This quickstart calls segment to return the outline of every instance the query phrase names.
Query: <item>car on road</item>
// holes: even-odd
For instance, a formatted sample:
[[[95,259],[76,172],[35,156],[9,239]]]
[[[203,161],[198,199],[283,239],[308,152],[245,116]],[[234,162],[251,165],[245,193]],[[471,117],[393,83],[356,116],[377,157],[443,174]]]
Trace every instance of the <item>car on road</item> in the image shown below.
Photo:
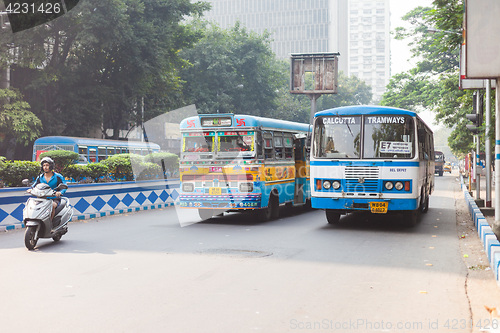
[[[443,172],[447,172],[451,173],[452,171],[452,167],[450,162],[446,162],[443,167]]]

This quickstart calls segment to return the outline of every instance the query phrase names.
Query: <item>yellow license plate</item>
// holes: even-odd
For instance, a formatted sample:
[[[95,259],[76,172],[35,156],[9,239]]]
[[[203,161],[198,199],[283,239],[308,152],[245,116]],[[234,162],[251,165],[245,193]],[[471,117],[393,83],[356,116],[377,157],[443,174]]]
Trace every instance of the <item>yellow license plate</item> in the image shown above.
[[[388,207],[388,202],[370,202],[370,208],[372,213],[387,213]]]
[[[209,188],[209,195],[221,195],[221,188],[219,187],[213,187]]]

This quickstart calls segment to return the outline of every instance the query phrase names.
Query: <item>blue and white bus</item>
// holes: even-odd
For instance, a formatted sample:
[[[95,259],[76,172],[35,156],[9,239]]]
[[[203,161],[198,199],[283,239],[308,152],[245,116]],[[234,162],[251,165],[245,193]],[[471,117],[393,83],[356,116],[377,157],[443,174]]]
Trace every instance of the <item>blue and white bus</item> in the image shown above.
[[[160,146],[154,143],[133,141],[100,139],[79,137],[57,136],[45,136],[37,139],[34,143],[32,160],[37,162],[41,153],[53,150],[65,150],[75,152],[79,154],[79,163],[88,163],[99,162],[115,154],[128,153],[133,153],[141,155],[145,155],[160,151]]]
[[[225,211],[246,211],[255,212],[260,220],[267,220],[278,217],[280,204],[302,205],[310,203],[307,138],[310,131],[310,125],[248,115],[222,114],[208,114],[187,118],[182,121],[180,127],[182,138],[179,170],[181,177],[180,208],[197,209],[201,219],[208,219]]]
[[[312,141],[312,148],[310,164],[312,207],[325,210],[328,223],[333,224],[338,223],[341,215],[356,211],[368,211],[379,214],[391,212],[401,212],[407,215],[404,220],[407,225],[416,225],[419,211],[426,213],[428,209],[430,196],[434,188],[434,147],[433,132],[415,112],[394,108],[378,106],[350,106],[326,110],[315,114]]]

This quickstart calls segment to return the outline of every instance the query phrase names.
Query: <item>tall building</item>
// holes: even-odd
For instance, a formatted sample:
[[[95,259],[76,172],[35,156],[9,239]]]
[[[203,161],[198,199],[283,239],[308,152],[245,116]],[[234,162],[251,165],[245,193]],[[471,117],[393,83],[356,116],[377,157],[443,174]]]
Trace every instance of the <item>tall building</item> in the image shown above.
[[[389,0],[349,0],[349,6],[348,63],[349,75],[355,75],[372,87],[373,97],[373,101],[378,102],[385,90],[390,78],[390,23]]]
[[[340,52],[339,65],[340,70],[347,72],[347,59],[342,60],[342,55],[347,53],[347,0],[208,0],[213,7],[205,16],[208,20],[213,20],[224,29],[232,27],[238,21],[244,26],[251,30],[261,34],[266,30],[271,33],[272,39],[271,47],[274,53],[280,58],[289,59],[291,53]]]
[[[247,28],[258,33],[262,33],[266,30],[271,33],[272,39],[271,48],[279,58],[289,59],[291,53],[340,52],[339,63],[339,70],[350,75],[356,75],[372,87],[373,99],[376,103],[383,93],[390,76],[390,37],[389,14],[389,0],[206,0],[212,4],[212,9],[206,13],[206,18],[214,21],[223,28],[230,28],[238,21]]]

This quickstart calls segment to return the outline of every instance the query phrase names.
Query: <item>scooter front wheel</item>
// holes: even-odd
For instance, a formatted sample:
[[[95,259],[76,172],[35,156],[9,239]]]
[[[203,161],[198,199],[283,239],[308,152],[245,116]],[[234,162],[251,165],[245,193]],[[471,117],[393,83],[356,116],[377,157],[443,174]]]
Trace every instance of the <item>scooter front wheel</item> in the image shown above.
[[[28,226],[25,233],[25,245],[28,250],[34,250],[35,247],[38,239],[35,238],[36,230],[36,226]]]

